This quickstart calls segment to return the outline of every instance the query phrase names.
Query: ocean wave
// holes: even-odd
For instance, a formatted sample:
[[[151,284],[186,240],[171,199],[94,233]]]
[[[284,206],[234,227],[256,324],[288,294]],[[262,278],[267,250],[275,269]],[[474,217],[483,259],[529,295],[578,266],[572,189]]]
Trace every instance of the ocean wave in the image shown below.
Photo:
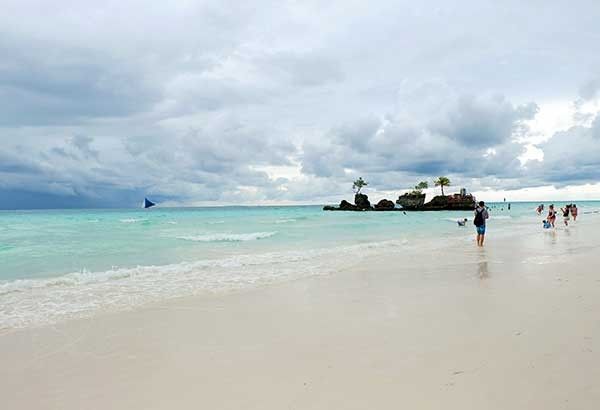
[[[287,218],[285,219],[279,219],[274,221],[274,223],[279,224],[295,222],[297,221],[297,219],[291,218]]]
[[[147,219],[143,218],[128,218],[124,219],[120,219],[119,221],[123,223],[134,223],[147,221]]]
[[[204,293],[226,292],[318,275],[325,275],[345,270],[365,257],[407,246],[406,239],[300,251],[290,251],[240,255],[223,258],[156,266],[140,266],[129,268],[114,268],[99,272],[82,271],[45,279],[23,279],[0,282],[0,328],[20,328],[52,324],[71,318],[88,317],[99,311],[118,311],[169,298],[194,295]]]
[[[277,232],[254,232],[252,233],[240,233],[236,234],[230,233],[214,233],[210,234],[198,235],[178,236],[177,239],[199,242],[231,242],[250,241],[268,238],[277,234]]]

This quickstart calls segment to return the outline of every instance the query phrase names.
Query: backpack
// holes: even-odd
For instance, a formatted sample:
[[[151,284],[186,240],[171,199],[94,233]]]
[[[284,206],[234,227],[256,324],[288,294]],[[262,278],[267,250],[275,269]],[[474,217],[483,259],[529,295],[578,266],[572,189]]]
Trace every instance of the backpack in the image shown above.
[[[485,223],[483,216],[483,211],[485,210],[481,209],[483,210],[476,210],[476,212],[474,220],[474,225],[478,227],[484,225]]]

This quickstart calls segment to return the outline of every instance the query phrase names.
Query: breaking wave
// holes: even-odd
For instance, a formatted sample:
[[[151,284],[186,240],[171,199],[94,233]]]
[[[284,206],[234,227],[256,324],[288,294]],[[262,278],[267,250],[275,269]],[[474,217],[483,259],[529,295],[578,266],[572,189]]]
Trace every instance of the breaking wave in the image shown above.
[[[128,218],[124,219],[120,219],[119,221],[123,223],[134,223],[147,221],[147,219],[141,218]]]
[[[199,242],[231,242],[250,241],[268,238],[277,234],[277,232],[255,232],[251,233],[241,233],[237,234],[227,233],[217,233],[200,235],[196,235],[180,236],[176,239]]]
[[[88,317],[99,311],[118,311],[169,298],[216,292],[226,292],[318,275],[326,275],[346,269],[364,257],[408,246],[405,239],[323,249],[238,255],[219,259],[211,259],[156,266],[140,266],[128,268],[114,268],[99,272],[82,271],[46,279],[23,279],[0,282],[0,329],[21,328],[51,324],[71,318]]]

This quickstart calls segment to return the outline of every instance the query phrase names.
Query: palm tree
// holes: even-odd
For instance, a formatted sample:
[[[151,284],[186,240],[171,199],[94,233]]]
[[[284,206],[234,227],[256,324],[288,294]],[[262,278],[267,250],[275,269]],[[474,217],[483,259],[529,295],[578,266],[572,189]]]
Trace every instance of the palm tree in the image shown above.
[[[440,186],[441,188],[442,196],[444,196],[444,186],[450,186],[451,182],[448,178],[444,176],[440,176],[436,181],[434,181],[435,186]]]

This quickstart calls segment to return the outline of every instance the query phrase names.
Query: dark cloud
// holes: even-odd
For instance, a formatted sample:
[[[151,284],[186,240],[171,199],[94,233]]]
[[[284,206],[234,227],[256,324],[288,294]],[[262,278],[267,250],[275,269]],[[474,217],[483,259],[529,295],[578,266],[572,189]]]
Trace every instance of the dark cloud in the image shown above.
[[[279,140],[263,130],[254,128],[230,118],[221,123],[222,129],[214,123],[209,130],[190,131],[184,134],[147,138],[142,137],[98,139],[85,136],[64,137],[44,147],[26,149],[26,155],[21,154],[18,146],[7,147],[0,151],[0,188],[11,195],[0,197],[0,208],[8,208],[40,193],[40,199],[49,204],[88,204],[95,201],[108,206],[132,206],[132,198],[151,194],[158,198],[175,201],[221,201],[237,192],[241,197],[244,187],[254,187],[267,190],[278,183],[256,167],[276,164],[289,165],[289,157],[295,153],[295,148],[292,144]],[[217,133],[221,138],[212,138],[211,132]]]
[[[159,97],[158,91],[144,81],[144,76],[128,65],[103,53],[54,45],[47,42],[33,41],[28,39],[5,37],[0,42],[0,52],[3,57],[3,64],[0,64],[0,100],[7,102],[0,111],[0,126],[19,126],[80,123],[87,119],[101,117],[125,117],[148,109]]]
[[[379,120],[372,118],[352,122],[336,129],[331,137],[325,138],[322,144],[311,143],[304,146],[302,163],[304,172],[323,177],[344,175],[344,169],[358,170],[372,174],[392,172],[419,175],[455,174],[480,178],[492,175],[514,176],[521,168],[518,158],[524,151],[524,147],[514,141],[515,135],[524,125],[523,121],[532,118],[537,108],[532,104],[516,107],[501,96],[488,99],[462,96],[454,102],[448,101],[447,112],[437,112],[438,118],[427,115],[420,124],[405,125],[403,121],[403,114],[397,117],[389,116]]]
[[[455,108],[449,111],[445,117],[431,124],[432,130],[446,136],[464,145],[480,147],[488,147],[500,144],[508,139],[520,124],[524,120],[532,119],[538,111],[535,102],[523,106],[515,107],[501,95],[488,99],[480,99],[464,96],[459,98]]]
[[[598,140],[595,134],[598,121],[594,121],[591,127],[581,126],[576,126],[566,130],[557,132],[547,141],[537,146],[544,151],[544,159],[528,165],[528,177],[531,184],[536,182],[540,185],[548,184],[558,186],[578,184],[593,183],[600,181],[600,156],[598,152]]]
[[[8,0],[0,14],[0,100],[0,207],[29,207],[42,202],[52,206],[88,206],[103,197],[107,206],[129,206],[146,193],[174,203],[322,200],[347,191],[348,180],[363,174],[375,189],[395,189],[413,185],[415,180],[446,174],[471,186],[500,188],[590,182],[596,178],[600,118],[589,109],[598,98],[600,54],[589,52],[597,43],[600,6],[589,0],[568,8],[551,2],[524,3],[511,0],[500,5],[487,1],[466,0],[450,5],[440,0],[427,0],[423,3],[382,1],[369,3],[338,1],[328,3],[259,1],[245,4],[217,1],[173,3],[111,0],[97,4],[83,1],[27,2]],[[530,140],[528,124],[539,108],[531,102],[575,101],[577,127],[555,134],[549,141],[537,145],[544,153],[544,160],[520,164]],[[586,77],[577,97],[572,95]]]

